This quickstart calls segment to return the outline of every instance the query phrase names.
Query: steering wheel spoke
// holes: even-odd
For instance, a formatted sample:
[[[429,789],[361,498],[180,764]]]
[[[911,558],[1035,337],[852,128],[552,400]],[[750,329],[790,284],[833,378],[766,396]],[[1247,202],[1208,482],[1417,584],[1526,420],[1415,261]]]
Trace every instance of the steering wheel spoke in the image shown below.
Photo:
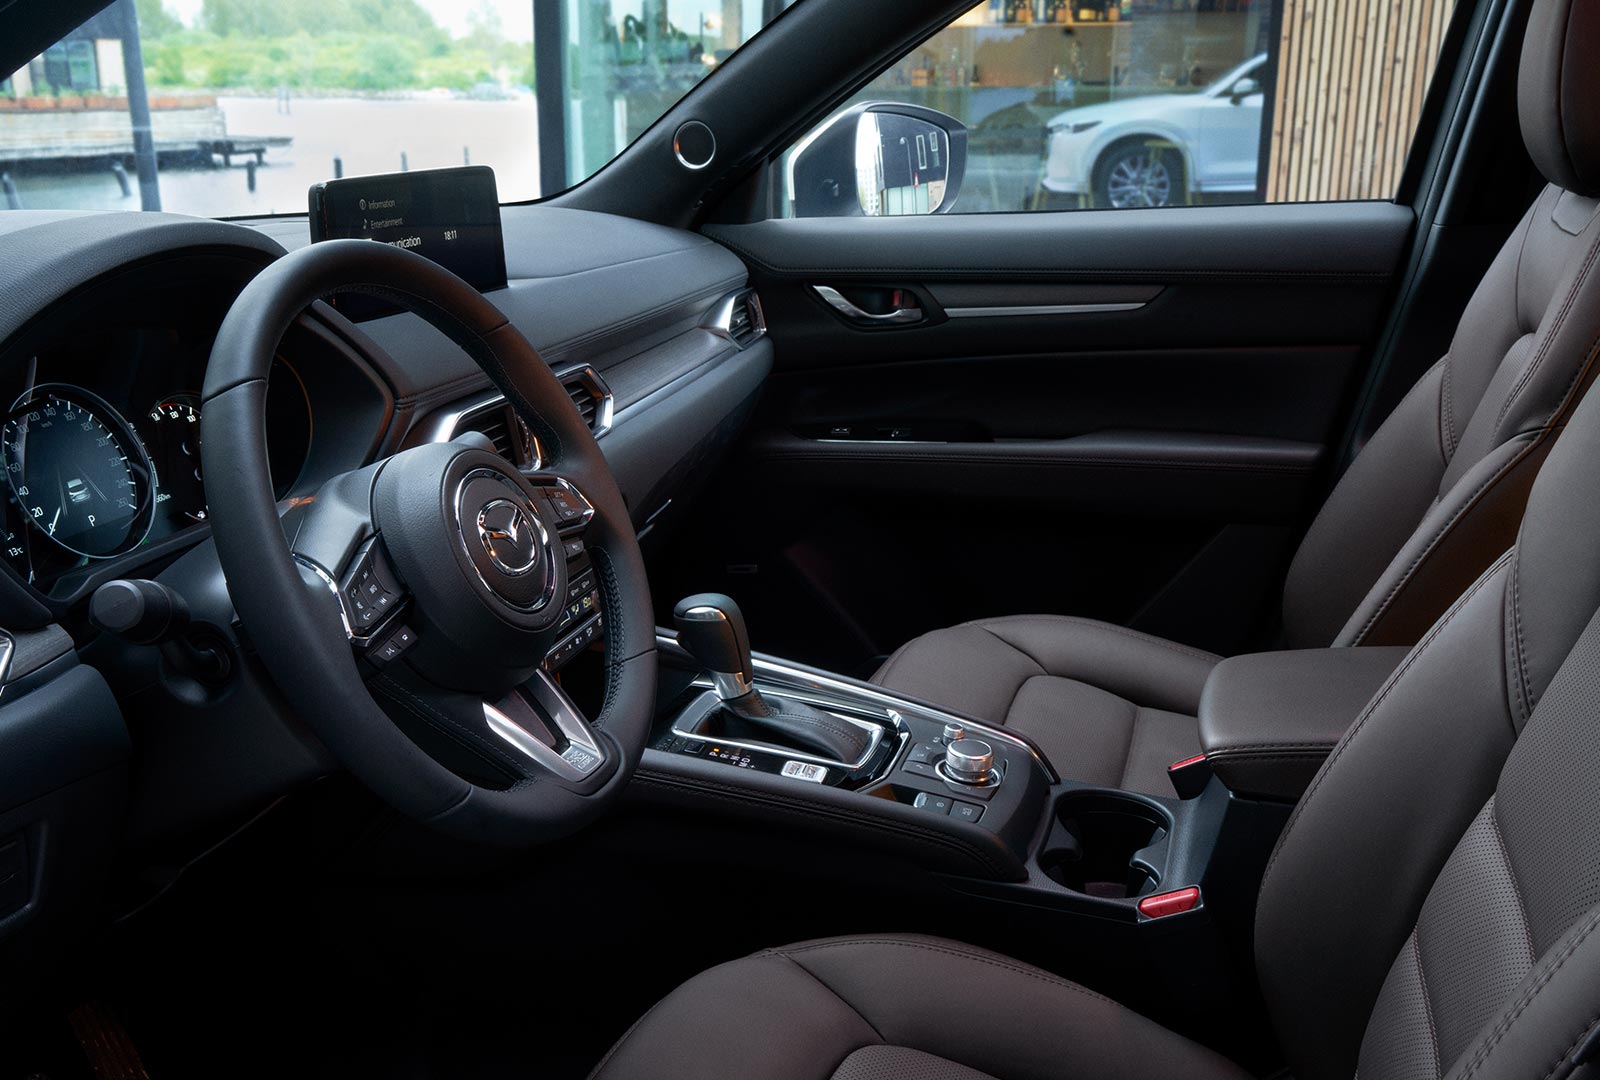
[[[528,683],[494,702],[483,702],[484,721],[490,731],[546,772],[570,783],[581,783],[597,775],[607,761],[608,753],[579,708],[547,672],[541,671]]]

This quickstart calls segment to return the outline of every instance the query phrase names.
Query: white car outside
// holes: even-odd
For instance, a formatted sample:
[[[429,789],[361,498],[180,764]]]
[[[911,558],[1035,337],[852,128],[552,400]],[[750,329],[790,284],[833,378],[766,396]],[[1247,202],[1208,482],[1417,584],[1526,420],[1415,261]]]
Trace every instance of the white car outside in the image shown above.
[[[1264,53],[1247,60],[1204,89],[1190,93],[1161,94],[1067,110],[1049,121],[1047,162],[1041,186],[1051,194],[1092,195],[1095,206],[1129,207],[1164,206],[1183,201],[1188,193],[1253,192],[1256,186],[1264,97],[1261,75],[1268,58]]]

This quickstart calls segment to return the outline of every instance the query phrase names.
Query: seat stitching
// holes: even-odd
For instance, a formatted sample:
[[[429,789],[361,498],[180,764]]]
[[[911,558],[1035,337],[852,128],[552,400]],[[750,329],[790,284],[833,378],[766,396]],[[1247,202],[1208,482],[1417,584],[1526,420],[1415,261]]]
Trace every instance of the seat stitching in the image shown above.
[[[1003,645],[1017,653],[1035,665],[1039,670],[1041,674],[1051,674],[1048,668],[1036,658],[1016,644],[1002,637],[987,626],[980,623],[973,623],[969,625],[987,634]]]
[[[878,1039],[880,1045],[888,1045],[889,1041],[877,1027],[853,1003],[849,1001],[837,990],[824,981],[820,977],[780,949],[764,949],[763,954],[779,958],[799,971],[826,991],[842,1004],[856,1014]],[[853,1053],[862,1047],[855,1047],[846,1053]]]
[[[1578,1048],[1581,1043],[1585,1042],[1596,1025],[1600,1023],[1600,1013],[1596,1013],[1587,1020],[1563,1053],[1559,1055],[1542,1080],[1552,1080],[1570,1060],[1573,1054]],[[1565,1072],[1565,1076],[1571,1077],[1574,1072]]]
[[[1556,406],[1533,436],[1529,445],[1469,497],[1468,501],[1441,529],[1428,546],[1408,568],[1358,635],[1355,643],[1359,644],[1388,609],[1400,591],[1409,584],[1417,568],[1437,551],[1437,546],[1455,525],[1458,518],[1476,505],[1478,497],[1490,486],[1519,466],[1527,455],[1542,447],[1558,434],[1563,425],[1557,422],[1572,404],[1575,393],[1600,353],[1600,336],[1590,343],[1584,361],[1574,373]],[[1436,507],[1444,496],[1442,492],[1433,502]],[[1520,437],[1527,432],[1522,432],[1512,438]]]
[[[1428,1027],[1434,1062],[1433,1074],[1440,1077],[1443,1072],[1442,1053],[1431,996],[1428,989],[1420,943],[1420,923],[1413,931],[1410,937],[1414,962],[1416,967],[1424,1014]]]
[[[1596,236],[1579,271],[1570,285],[1563,303],[1551,325],[1548,333],[1542,337],[1539,348],[1530,364],[1523,370],[1517,382],[1508,394],[1496,416],[1494,429],[1498,429],[1513,405],[1550,352],[1554,340],[1564,327],[1571,310],[1585,283],[1600,251],[1600,235]]]
[[[1435,533],[1423,550],[1414,558],[1388,592],[1378,607],[1367,620],[1355,638],[1355,644],[1361,644],[1384,614],[1390,610],[1396,598],[1414,579],[1416,571],[1437,551],[1440,544],[1463,516],[1476,506],[1481,495],[1506,477],[1530,454],[1544,442],[1544,436],[1542,432],[1512,458],[1481,483],[1458,509]]]
[[[1447,467],[1454,455],[1456,447],[1456,439],[1452,397],[1453,356],[1447,353],[1441,364],[1442,370],[1441,403],[1440,416],[1442,432],[1441,447],[1444,463]]]
[[[1074,616],[1048,616],[1051,620],[1109,632],[1213,663],[1219,662],[1221,658],[1215,654],[1113,624]],[[1036,618],[1033,616],[1021,616],[1004,619],[971,622],[963,625],[977,627],[993,634],[992,626],[1018,619]],[[1001,637],[1008,644],[1012,644]]]
[[[1511,611],[1513,654],[1515,662],[1513,669],[1516,696],[1515,703],[1520,713],[1519,719],[1525,724],[1531,716],[1532,707],[1521,614],[1520,595],[1520,547],[1515,552],[1511,567],[1510,595],[1509,599]]]
[[[1506,867],[1507,876],[1512,888],[1513,897],[1516,902],[1518,919],[1530,958],[1530,964],[1537,955],[1527,908],[1521,884],[1516,875],[1515,865],[1511,858],[1499,821],[1497,796],[1491,796],[1488,806],[1488,819],[1491,831],[1496,842],[1502,859]]]
[[[1568,944],[1546,969],[1524,990],[1513,1007],[1504,1015],[1487,1036],[1459,1076],[1459,1080],[1468,1080],[1478,1072],[1510,1029],[1567,962],[1572,957],[1600,923],[1600,910],[1591,909],[1591,913]]]
[[[1284,827],[1263,874],[1259,892],[1264,892],[1290,835],[1325,778],[1332,772],[1335,765],[1406,673],[1467,605],[1471,599],[1491,581],[1506,564],[1512,553],[1508,552],[1483,574],[1410,652],[1333,751],[1297,805]]]
[[[844,940],[822,942],[786,948],[784,953],[799,953],[860,945],[877,945],[917,949],[951,956],[987,965],[1073,992],[1124,1011],[1129,1011],[1111,999],[1072,982],[1032,968],[1006,962],[1000,958],[925,942],[878,938],[853,938]]]

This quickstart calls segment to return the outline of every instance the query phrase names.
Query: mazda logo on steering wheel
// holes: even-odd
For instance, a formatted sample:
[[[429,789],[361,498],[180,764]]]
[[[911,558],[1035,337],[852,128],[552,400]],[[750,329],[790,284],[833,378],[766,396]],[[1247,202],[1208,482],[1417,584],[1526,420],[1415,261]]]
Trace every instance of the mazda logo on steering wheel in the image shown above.
[[[513,501],[506,499],[496,499],[486,504],[477,514],[476,524],[479,541],[494,566],[509,576],[518,576],[527,573],[538,563],[540,546],[537,531],[528,511]]]

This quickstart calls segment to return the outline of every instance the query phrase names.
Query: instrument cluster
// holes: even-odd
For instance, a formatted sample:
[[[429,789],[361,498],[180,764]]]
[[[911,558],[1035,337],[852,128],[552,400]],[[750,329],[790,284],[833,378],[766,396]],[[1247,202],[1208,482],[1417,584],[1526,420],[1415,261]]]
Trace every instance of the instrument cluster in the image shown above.
[[[4,531],[0,554],[24,581],[46,593],[69,591],[85,571],[207,522],[207,507],[201,458],[202,416],[199,392],[210,341],[186,341],[183,335],[134,329],[84,336],[68,346],[32,355],[0,375],[0,399],[10,403],[0,423],[0,467],[4,473]],[[267,418],[273,477],[281,496],[297,477],[309,451],[311,415],[306,387],[290,362],[280,355],[269,382]]]

